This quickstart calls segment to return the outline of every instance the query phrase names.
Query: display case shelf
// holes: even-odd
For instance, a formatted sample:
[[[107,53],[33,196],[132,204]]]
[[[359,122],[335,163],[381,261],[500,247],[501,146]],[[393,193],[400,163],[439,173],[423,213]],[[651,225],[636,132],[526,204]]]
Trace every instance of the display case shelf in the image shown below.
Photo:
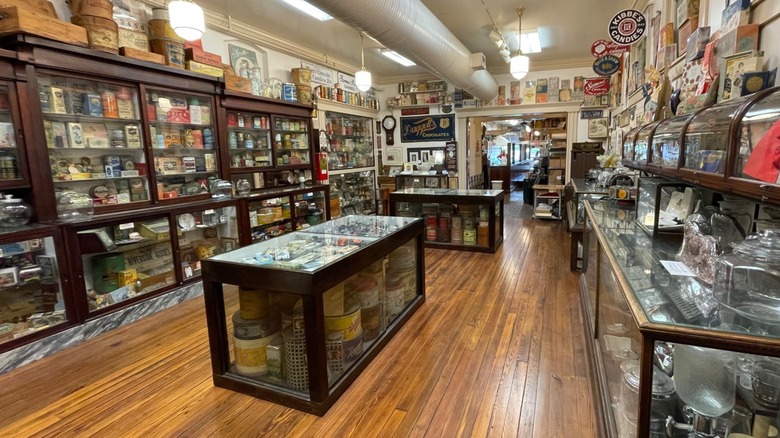
[[[138,124],[142,123],[142,119],[134,118],[104,117],[77,114],[67,114],[44,112],[43,115],[45,119],[67,122],[81,122],[96,123],[119,124]]]

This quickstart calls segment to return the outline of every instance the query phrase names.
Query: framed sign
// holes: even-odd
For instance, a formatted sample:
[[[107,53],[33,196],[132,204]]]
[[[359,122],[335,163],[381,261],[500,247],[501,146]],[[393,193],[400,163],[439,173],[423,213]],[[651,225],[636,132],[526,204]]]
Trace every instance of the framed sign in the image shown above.
[[[417,162],[429,162],[434,164],[443,163],[442,159],[445,157],[446,151],[446,147],[434,147],[430,148],[407,148],[407,161],[416,163]]]
[[[580,118],[583,120],[600,118],[603,117],[603,110],[583,110],[580,114]]]
[[[609,35],[613,42],[622,45],[631,45],[638,41],[645,33],[647,22],[643,12],[631,9],[620,11],[610,21],[608,30]]]
[[[400,117],[401,135],[401,141],[405,143],[439,141],[455,141],[455,119],[454,115],[430,115],[432,116],[412,117]]]
[[[608,118],[598,118],[589,120],[588,125],[588,138],[607,138],[608,134]]]
[[[444,159],[445,167],[448,172],[457,172],[457,142],[447,142],[445,146],[445,154]]]

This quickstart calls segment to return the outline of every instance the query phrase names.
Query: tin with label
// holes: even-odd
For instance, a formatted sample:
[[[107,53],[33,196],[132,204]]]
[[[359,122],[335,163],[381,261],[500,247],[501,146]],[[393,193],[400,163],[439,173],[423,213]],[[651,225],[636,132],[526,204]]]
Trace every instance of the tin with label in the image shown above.
[[[292,83],[283,83],[282,86],[282,100],[290,102],[297,102],[297,92],[296,85]]]

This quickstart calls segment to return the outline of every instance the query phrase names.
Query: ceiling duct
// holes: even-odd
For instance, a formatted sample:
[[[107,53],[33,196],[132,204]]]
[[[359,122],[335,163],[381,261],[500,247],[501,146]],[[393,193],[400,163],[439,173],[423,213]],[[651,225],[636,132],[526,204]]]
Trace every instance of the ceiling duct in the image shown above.
[[[497,96],[498,85],[494,77],[486,70],[474,70],[471,64],[469,51],[420,0],[308,0],[312,3],[344,23],[366,33],[385,46],[407,57],[437,76],[472,94],[483,101],[490,101]]]

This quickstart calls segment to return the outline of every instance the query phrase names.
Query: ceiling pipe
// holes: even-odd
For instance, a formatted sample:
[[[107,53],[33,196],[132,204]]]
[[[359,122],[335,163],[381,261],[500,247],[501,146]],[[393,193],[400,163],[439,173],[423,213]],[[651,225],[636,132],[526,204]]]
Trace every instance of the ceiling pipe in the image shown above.
[[[344,23],[366,33],[385,46],[407,57],[437,76],[472,94],[483,101],[490,101],[496,97],[498,90],[498,85],[494,77],[486,70],[472,70],[469,56],[470,52],[420,0],[310,0],[308,1]]]

